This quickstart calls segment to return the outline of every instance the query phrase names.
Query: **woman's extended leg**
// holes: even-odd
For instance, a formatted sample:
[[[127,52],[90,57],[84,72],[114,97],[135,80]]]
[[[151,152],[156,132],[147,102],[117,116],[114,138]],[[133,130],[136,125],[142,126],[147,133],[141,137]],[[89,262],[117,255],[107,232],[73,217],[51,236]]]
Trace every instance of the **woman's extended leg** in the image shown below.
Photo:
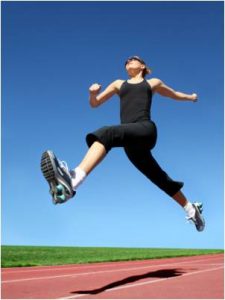
[[[78,186],[83,182],[86,177],[103,159],[106,155],[107,152],[104,145],[97,141],[95,141],[90,147],[86,154],[79,165],[73,170],[70,171],[73,189],[77,191]]]
[[[185,207],[187,205],[188,201],[184,195],[181,191],[179,191],[174,195],[171,197],[179,204],[183,207]]]
[[[201,216],[202,210],[202,203],[195,203],[193,204],[187,200],[183,193],[181,191],[182,186],[183,188],[183,183],[172,180],[161,168],[153,157],[149,149],[145,148],[145,149],[134,147],[125,148],[125,152],[130,160],[142,173],[162,190],[175,200],[184,209],[187,214],[187,218],[193,221],[195,225],[197,230],[200,231],[204,230],[205,224],[204,218]]]
[[[101,162],[106,155],[106,150],[104,146],[104,145],[97,141],[95,141],[91,146],[87,152],[85,156],[81,162],[78,167],[84,171],[87,175]]]
[[[169,177],[167,173],[161,168],[150,152],[149,148],[142,148],[137,146],[135,147],[125,147],[125,151],[128,157],[138,170],[140,171],[150,180],[162,190],[170,196],[172,197],[176,195],[174,199],[181,205],[186,204],[185,198],[182,193],[178,193],[183,186],[182,182],[175,181]]]

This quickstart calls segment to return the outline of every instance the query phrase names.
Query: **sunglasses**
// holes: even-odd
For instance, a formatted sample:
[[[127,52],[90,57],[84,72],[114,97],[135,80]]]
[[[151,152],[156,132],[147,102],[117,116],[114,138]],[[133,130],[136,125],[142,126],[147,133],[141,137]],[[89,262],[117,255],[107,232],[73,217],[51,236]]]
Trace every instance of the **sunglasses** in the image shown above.
[[[140,58],[136,56],[131,56],[133,57],[130,57],[126,60],[125,65],[126,66],[128,62],[133,61],[131,60],[136,60],[140,62],[141,64],[145,64],[145,62]]]

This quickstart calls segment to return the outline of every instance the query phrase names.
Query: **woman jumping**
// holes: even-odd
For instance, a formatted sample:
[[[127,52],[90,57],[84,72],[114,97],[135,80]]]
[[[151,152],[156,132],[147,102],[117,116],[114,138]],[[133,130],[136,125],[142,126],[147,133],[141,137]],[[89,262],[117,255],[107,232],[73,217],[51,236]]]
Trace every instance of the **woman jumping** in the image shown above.
[[[43,153],[41,160],[41,168],[44,176],[50,186],[50,192],[52,196],[54,204],[64,203],[75,195],[78,187],[95,167],[99,164],[110,150],[114,147],[123,147],[127,156],[137,169],[141,172],[151,181],[183,207],[187,215],[187,219],[194,223],[198,231],[204,231],[205,223],[202,213],[202,203],[190,203],[181,191],[183,183],[170,178],[165,171],[161,168],[152,155],[151,151],[155,146],[157,138],[157,131],[155,123],[151,119],[150,112],[153,94],[158,93],[163,96],[182,101],[188,101],[197,102],[197,94],[187,94],[175,91],[171,88],[164,84],[161,80],[154,78],[146,80],[145,75],[152,73],[150,69],[140,57],[136,56],[131,56],[124,64],[130,80],[117,80],[113,82],[99,95],[102,86],[96,83],[89,88],[90,96],[90,103],[91,107],[97,107],[116,94],[120,97],[120,112],[121,124],[117,126],[106,126],[86,135],[86,141],[89,149],[82,161],[75,169],[70,170],[65,162],[58,160],[52,151],[47,151]]]

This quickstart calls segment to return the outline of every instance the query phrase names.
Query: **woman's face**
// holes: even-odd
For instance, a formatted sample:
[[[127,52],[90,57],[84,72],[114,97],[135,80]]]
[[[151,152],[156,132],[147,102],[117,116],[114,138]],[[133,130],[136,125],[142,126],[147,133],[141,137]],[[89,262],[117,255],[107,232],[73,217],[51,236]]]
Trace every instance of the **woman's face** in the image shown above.
[[[128,60],[125,67],[126,67],[126,69],[129,75],[133,75],[134,73],[136,74],[145,69],[145,65],[140,62],[139,61],[135,59],[130,59],[132,60]]]

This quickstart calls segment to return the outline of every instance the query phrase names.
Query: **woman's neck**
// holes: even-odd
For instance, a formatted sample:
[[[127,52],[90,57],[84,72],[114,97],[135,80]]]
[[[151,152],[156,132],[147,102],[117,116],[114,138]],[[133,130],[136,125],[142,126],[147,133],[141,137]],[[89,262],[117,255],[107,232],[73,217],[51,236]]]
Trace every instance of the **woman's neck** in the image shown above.
[[[130,80],[129,78],[128,82],[133,83],[138,83],[144,80],[143,76],[130,76]]]
[[[136,74],[138,75],[130,76],[129,82],[140,82],[144,80],[144,79],[141,73]]]

